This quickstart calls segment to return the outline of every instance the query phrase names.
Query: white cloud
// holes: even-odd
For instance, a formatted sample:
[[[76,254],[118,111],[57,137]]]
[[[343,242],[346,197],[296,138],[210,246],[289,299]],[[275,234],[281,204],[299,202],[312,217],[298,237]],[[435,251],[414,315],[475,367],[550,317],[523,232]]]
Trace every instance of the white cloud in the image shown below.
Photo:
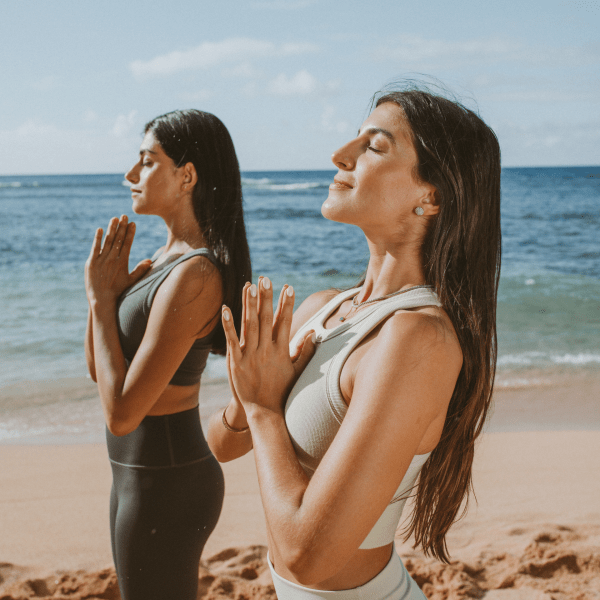
[[[316,91],[318,83],[316,79],[306,70],[301,70],[289,79],[285,74],[281,74],[269,83],[268,91],[272,94],[280,96],[288,96],[309,95]]]
[[[324,131],[331,132],[333,131],[342,134],[347,132],[349,128],[348,122],[344,120],[340,120],[337,115],[337,111],[332,105],[326,105],[321,116],[321,126]]]
[[[119,137],[124,137],[128,135],[131,131],[135,123],[135,118],[137,114],[137,110],[131,110],[128,115],[119,115],[116,120],[111,132],[114,136]]]
[[[408,65],[430,66],[432,62],[442,61],[451,63],[457,60],[466,61],[474,60],[478,61],[504,57],[519,51],[518,45],[511,41],[500,39],[475,40],[456,42],[450,42],[442,40],[433,40],[414,35],[405,35],[399,37],[400,43],[378,47],[373,53],[374,59],[401,62]]]
[[[89,109],[84,112],[84,113],[82,118],[84,122],[89,123],[90,123],[94,122],[98,120],[98,115],[94,110],[90,109]]]
[[[305,69],[297,72],[294,76],[288,77],[282,73],[280,74],[268,84],[267,89],[268,93],[277,96],[287,97],[292,96],[314,96],[325,97],[336,93],[340,86],[340,81],[334,80],[324,83],[319,81]]]
[[[557,46],[539,46],[527,45],[513,39],[497,37],[493,38],[465,40],[456,42],[438,39],[428,39],[414,35],[404,35],[399,37],[399,42],[379,46],[373,50],[372,56],[375,60],[399,63],[405,68],[432,70],[443,68],[454,68],[479,64],[488,67],[492,64],[502,62],[517,63],[521,66],[528,65],[540,66],[545,65],[554,67],[561,66],[578,66],[597,63],[600,58],[600,47],[596,44],[563,47]]]
[[[247,61],[244,61],[229,69],[223,70],[223,75],[242,78],[246,79],[255,78],[261,74],[256,70],[251,63]]]
[[[278,46],[272,42],[248,38],[231,38],[218,42],[207,42],[185,51],[175,51],[165,55],[158,56],[148,61],[137,60],[130,63],[130,69],[136,78],[141,79],[152,77],[169,75],[177,72],[210,68],[221,64],[248,60],[263,57],[304,54],[317,51],[317,47],[313,44],[303,43],[289,43]]]
[[[17,140],[43,138],[49,136],[56,135],[59,130],[53,125],[40,123],[32,119],[27,119],[24,123],[16,128],[13,133],[14,136]]]
[[[548,121],[538,124],[524,125],[506,121],[493,126],[498,136],[502,150],[503,164],[508,166],[513,165],[533,166],[544,165],[596,165],[600,163],[600,121],[592,122],[580,122]]]
[[[116,137],[110,132],[99,128],[63,129],[53,124],[45,123],[33,119],[29,119],[11,130],[0,130],[0,173],[5,174],[81,173],[114,172],[124,172],[136,161],[140,140],[139,136]]]

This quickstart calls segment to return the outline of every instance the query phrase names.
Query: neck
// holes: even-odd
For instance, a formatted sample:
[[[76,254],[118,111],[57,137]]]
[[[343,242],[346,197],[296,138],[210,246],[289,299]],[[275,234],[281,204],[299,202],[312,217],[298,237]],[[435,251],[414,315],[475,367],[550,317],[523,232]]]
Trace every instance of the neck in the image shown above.
[[[405,289],[426,284],[420,250],[420,243],[377,243],[367,238],[370,251],[370,257],[364,284],[357,297],[357,302],[363,302],[367,300],[381,297]]]
[[[199,225],[194,214],[191,200],[187,202],[180,202],[172,212],[166,215],[161,215],[166,225],[168,233],[164,251],[165,254],[182,254],[194,249],[201,248],[206,246],[205,240]]]

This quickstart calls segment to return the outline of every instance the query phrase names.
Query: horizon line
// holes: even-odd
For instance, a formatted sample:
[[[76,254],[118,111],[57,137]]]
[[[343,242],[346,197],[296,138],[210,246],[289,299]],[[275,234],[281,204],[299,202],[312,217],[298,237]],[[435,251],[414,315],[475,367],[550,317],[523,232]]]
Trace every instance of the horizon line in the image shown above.
[[[46,173],[27,173],[5,174],[0,173],[0,177],[39,177],[62,176],[88,176],[111,175],[122,175],[116,171],[114,172],[68,172]],[[592,164],[588,165],[503,165],[500,169],[567,169],[571,168],[578,169],[600,169],[600,164]],[[248,173],[293,173],[316,172],[336,172],[335,168],[329,169],[262,169],[240,170],[241,174]]]

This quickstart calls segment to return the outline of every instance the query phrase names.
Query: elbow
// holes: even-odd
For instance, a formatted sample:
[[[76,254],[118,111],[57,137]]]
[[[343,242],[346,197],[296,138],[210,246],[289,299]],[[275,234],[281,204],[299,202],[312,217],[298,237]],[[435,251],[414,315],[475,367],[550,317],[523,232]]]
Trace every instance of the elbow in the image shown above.
[[[282,554],[281,558],[286,568],[300,585],[307,586],[315,585],[323,581],[333,575],[327,567],[328,561],[326,557],[322,556],[313,548],[307,548],[305,549],[290,549]],[[326,567],[327,573],[322,569]]]
[[[133,423],[125,419],[114,416],[110,416],[107,420],[107,427],[111,434],[117,437],[121,437],[126,435],[134,431],[140,423]]]

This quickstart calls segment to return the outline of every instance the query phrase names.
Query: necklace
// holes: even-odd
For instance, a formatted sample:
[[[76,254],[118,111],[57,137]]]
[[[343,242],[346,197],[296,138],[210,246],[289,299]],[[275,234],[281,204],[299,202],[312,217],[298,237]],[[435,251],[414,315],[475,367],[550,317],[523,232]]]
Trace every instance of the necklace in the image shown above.
[[[426,285],[418,285],[406,289],[397,291],[383,296],[357,303],[356,300],[360,292],[355,295],[352,299],[352,305],[348,311],[345,316],[339,318],[339,321],[343,322],[347,319],[349,314],[354,310],[356,310],[362,306],[382,300],[411,291],[416,289],[427,288],[431,289],[432,286]]]

